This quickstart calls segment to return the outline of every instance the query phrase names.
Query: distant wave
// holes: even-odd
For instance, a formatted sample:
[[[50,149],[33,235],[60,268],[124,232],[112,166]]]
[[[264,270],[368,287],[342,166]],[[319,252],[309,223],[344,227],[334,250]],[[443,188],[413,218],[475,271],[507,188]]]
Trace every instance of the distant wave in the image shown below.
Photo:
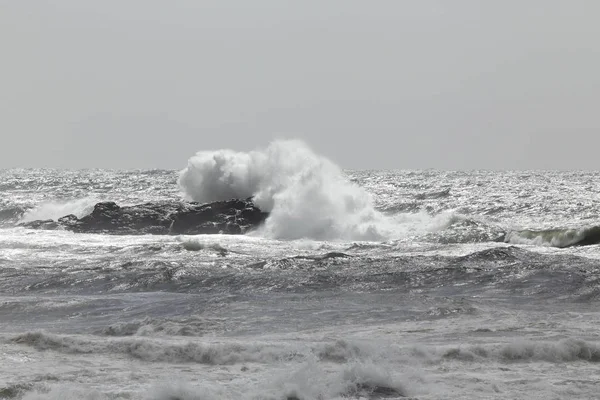
[[[450,193],[451,188],[447,188],[440,191],[434,192],[429,192],[419,193],[415,195],[415,198],[419,200],[432,199],[438,199],[447,197],[451,194]]]
[[[469,346],[447,349],[443,352],[442,357],[452,359],[464,361],[475,361],[490,358],[506,362],[515,361],[535,361],[558,362],[574,362],[579,361],[600,362],[600,349],[597,344],[591,343],[580,339],[568,338],[556,342],[538,341],[521,341],[502,345],[498,347],[484,346]]]
[[[529,230],[513,231],[506,234],[505,242],[516,244],[524,244],[543,245],[557,247],[561,248],[575,246],[582,246],[600,244],[600,226],[594,226],[576,229],[560,229],[538,230]]]

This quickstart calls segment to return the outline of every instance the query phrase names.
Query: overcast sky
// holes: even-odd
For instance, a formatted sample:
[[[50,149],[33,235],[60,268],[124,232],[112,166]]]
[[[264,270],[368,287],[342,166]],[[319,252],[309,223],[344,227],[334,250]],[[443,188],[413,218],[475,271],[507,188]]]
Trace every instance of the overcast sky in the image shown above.
[[[0,167],[36,167],[183,168],[195,151],[225,148],[248,150],[265,145],[274,138],[299,138],[345,168],[538,169],[596,169],[600,168],[600,3],[596,0],[394,0],[386,1],[182,0],[158,1],[148,0],[58,1],[0,0]]]

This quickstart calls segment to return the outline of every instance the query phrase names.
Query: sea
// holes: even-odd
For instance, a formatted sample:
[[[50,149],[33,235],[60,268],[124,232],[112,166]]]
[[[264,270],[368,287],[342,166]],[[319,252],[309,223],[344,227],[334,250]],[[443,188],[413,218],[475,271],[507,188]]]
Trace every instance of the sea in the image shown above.
[[[349,399],[600,399],[600,247],[589,239],[600,221],[600,173],[584,171],[517,171],[343,170],[299,141],[277,141],[250,153],[230,150],[201,151],[182,162],[181,170],[82,170],[16,169],[0,170],[0,399],[125,399],[182,400],[239,399],[308,400]],[[88,214],[99,201],[114,201],[121,205],[168,200],[210,201],[249,197],[270,215],[265,224],[243,235],[122,235],[75,233],[63,230],[37,230],[18,226],[22,222]]]

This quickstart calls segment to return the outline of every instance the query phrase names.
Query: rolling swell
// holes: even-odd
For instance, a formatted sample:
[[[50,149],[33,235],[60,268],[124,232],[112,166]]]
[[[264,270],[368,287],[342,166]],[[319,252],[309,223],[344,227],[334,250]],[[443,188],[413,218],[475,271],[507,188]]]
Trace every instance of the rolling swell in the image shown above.
[[[68,354],[118,354],[148,362],[191,363],[214,365],[230,365],[249,362],[262,363],[270,363],[279,361],[304,360],[314,356],[323,361],[345,363],[357,360],[384,357],[401,359],[408,352],[432,362],[439,363],[447,359],[462,361],[473,361],[489,359],[498,362],[538,361],[555,362],[565,362],[586,361],[595,363],[600,362],[600,347],[595,343],[575,338],[568,338],[555,341],[547,340],[525,340],[502,344],[475,345],[445,348],[422,348],[416,351],[410,347],[390,347],[384,351],[372,343],[350,342],[343,340],[311,344],[307,346],[299,346],[292,344],[238,343],[234,342],[218,343],[209,343],[197,341],[187,341],[157,340],[145,338],[120,338],[99,340],[84,336],[75,336],[51,334],[42,332],[28,332],[12,337],[9,341],[13,343],[34,348],[40,351],[52,351]]]
[[[59,335],[40,332],[30,332],[12,337],[11,342],[31,347],[41,351],[50,350],[67,354],[119,354],[149,362],[165,362],[178,363],[185,362],[214,365],[229,365],[246,362],[273,362],[292,359],[299,356],[293,349],[285,349],[272,345],[231,343],[225,344],[209,344],[193,342],[170,342],[139,338],[110,339],[96,340],[78,336]]]
[[[66,272],[60,264],[56,269],[47,268],[42,271],[24,272],[8,268],[0,268],[0,286],[13,291],[45,294],[68,293],[72,294],[165,292],[187,294],[195,296],[234,299],[238,296],[259,296],[271,293],[284,293],[290,296],[307,293],[393,291],[401,294],[416,290],[430,290],[433,295],[447,296],[484,295],[492,289],[495,296],[503,293],[512,298],[522,297],[544,299],[560,296],[577,301],[585,301],[594,299],[600,279],[596,261],[567,254],[541,254],[521,248],[500,246],[462,256],[420,255],[398,255],[388,248],[379,256],[357,254],[351,249],[341,252],[264,259],[226,252],[200,254],[183,250],[182,259],[168,262],[154,259],[155,255],[149,253],[148,260],[124,259],[118,264],[102,261],[93,265],[73,266]]]

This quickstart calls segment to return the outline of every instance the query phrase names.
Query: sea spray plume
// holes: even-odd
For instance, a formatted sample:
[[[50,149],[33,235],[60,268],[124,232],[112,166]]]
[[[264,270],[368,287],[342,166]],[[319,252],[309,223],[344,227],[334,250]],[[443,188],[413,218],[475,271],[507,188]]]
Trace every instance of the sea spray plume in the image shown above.
[[[259,208],[271,213],[260,233],[266,236],[279,239],[291,239],[308,238],[324,240],[344,239],[349,240],[380,240],[389,236],[391,223],[380,213],[374,209],[370,195],[362,188],[348,181],[338,166],[327,159],[316,154],[303,142],[296,140],[276,140],[264,149],[247,152],[237,152],[230,150],[202,151],[190,158],[187,168],[180,173],[179,184],[187,198],[200,202],[252,197]]]
[[[93,210],[94,206],[98,201],[98,199],[91,197],[87,197],[68,201],[53,201],[41,203],[34,208],[26,211],[22,217],[20,222],[29,222],[37,220],[42,220],[51,219],[56,220],[59,218],[72,213],[78,217],[82,217],[88,214]]]

